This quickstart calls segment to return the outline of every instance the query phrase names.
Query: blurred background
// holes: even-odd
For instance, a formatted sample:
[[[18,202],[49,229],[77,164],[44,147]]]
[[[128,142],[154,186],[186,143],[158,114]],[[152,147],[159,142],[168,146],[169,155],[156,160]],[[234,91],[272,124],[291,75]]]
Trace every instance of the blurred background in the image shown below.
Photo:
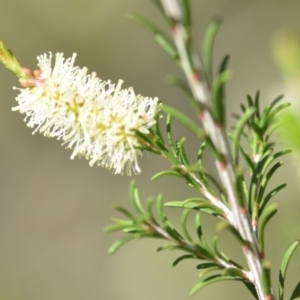
[[[174,269],[170,268],[173,261],[180,253],[156,253],[156,249],[161,243],[152,239],[129,243],[112,257],[106,251],[119,234],[105,234],[102,229],[116,213],[111,208],[115,202],[129,207],[128,194],[129,177],[112,175],[109,171],[95,167],[91,168],[85,159],[70,161],[71,150],[64,150],[58,141],[31,134],[31,129],[24,124],[22,115],[11,111],[16,93],[11,86],[19,86],[14,74],[0,65],[0,288],[0,299],[7,300],[122,300],[142,300],[189,299],[188,292],[197,281],[196,261],[184,262]],[[133,86],[136,92],[146,96],[157,96],[165,103],[172,105],[193,116],[182,93],[164,84],[164,77],[171,73],[180,74],[176,66],[157,44],[149,33],[126,18],[126,12],[137,11],[162,24],[162,20],[151,1],[141,0],[47,0],[0,0],[0,38],[13,52],[22,65],[32,68],[36,68],[36,56],[49,51],[64,52],[66,57],[78,52],[77,65],[97,72],[100,78],[116,81],[121,77],[125,82],[124,87]],[[234,78],[228,87],[228,126],[232,125],[231,112],[239,112],[239,103],[245,100],[246,93],[253,94],[260,88],[264,104],[282,92],[282,81],[281,76],[272,59],[270,46],[273,36],[283,28],[300,29],[299,17],[300,1],[263,0],[193,0],[196,29],[196,36],[200,44],[204,28],[212,16],[220,16],[224,21],[216,41],[215,60],[217,64],[224,55],[231,54],[230,68],[234,71]],[[300,236],[300,225],[299,176],[294,162],[286,158],[286,163],[270,186],[288,181],[288,187],[275,198],[282,207],[267,229],[267,255],[273,263],[273,280],[277,283],[279,263],[287,246]],[[142,175],[134,177],[143,197],[163,193],[166,201],[183,199],[197,194],[177,178],[164,178],[154,183],[150,182],[151,176],[157,171],[169,168],[169,164],[160,158],[146,153],[141,161]],[[229,282],[208,286],[193,299],[252,299],[242,284]],[[294,257],[288,276],[287,288],[290,292],[300,278],[300,253]],[[225,235],[221,240],[222,250],[244,263],[239,248],[230,236]],[[189,153],[194,156],[198,147],[184,129],[177,125],[176,137],[187,136]],[[214,233],[215,221],[205,217],[204,232],[211,237]],[[178,218],[178,210],[168,210],[172,220]],[[206,166],[212,165],[208,158]]]

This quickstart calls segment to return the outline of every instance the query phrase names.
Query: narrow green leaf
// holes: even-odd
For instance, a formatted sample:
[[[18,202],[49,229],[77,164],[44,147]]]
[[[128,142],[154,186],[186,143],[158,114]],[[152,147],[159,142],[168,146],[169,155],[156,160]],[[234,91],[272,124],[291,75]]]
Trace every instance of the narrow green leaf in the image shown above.
[[[161,3],[161,0],[152,0],[157,7],[160,12],[161,12],[163,16],[165,16],[164,9]]]
[[[228,71],[224,71],[223,73],[219,74],[214,83],[212,90],[212,94],[213,112],[215,118],[220,124],[224,125],[225,119],[225,104],[224,106],[225,100],[225,95],[224,91],[225,83],[231,79],[232,77],[232,72]]]
[[[124,225],[120,224],[112,224],[104,227],[104,232],[108,233],[116,231],[119,231],[123,229],[124,227]]]
[[[272,152],[272,150],[268,150],[262,155],[256,165],[254,172],[251,177],[251,179],[249,191],[249,211],[252,216],[252,211],[256,209],[253,208],[258,205],[257,200],[257,196],[259,188],[262,175],[262,170],[265,165],[266,162],[269,158]]]
[[[163,105],[162,107],[162,111],[167,114],[169,114],[175,119],[179,122],[185,127],[195,134],[198,138],[203,139],[204,139],[205,135],[205,134],[202,128],[188,117],[174,108],[166,105]]]
[[[176,62],[178,59],[178,54],[177,50],[174,46],[172,42],[166,35],[161,32],[159,33],[155,33],[155,39],[160,46],[168,53],[170,57],[174,59]]]
[[[222,155],[221,154],[218,150],[213,142],[209,136],[206,136],[206,139],[205,139],[208,146],[211,151],[211,153],[215,159],[215,160],[220,161],[222,159]]]
[[[243,281],[243,283],[246,287],[251,293],[255,299],[259,300],[259,298],[256,291],[255,286],[251,283],[247,281]]]
[[[184,0],[182,1],[183,17],[183,22],[184,26],[188,29],[191,27],[191,9],[190,0]]]
[[[230,267],[232,268],[227,268],[223,270],[222,275],[228,275],[236,277],[240,277],[242,279],[246,279],[245,276],[245,275],[242,270],[241,270],[237,268],[234,268]]]
[[[233,156],[234,160],[238,165],[239,159],[240,139],[245,126],[249,120],[253,115],[255,112],[255,108],[248,108],[243,114],[239,120],[236,126],[235,130],[233,134]]]
[[[166,126],[167,138],[171,149],[173,154],[176,155],[175,146],[173,141],[172,132],[172,116],[169,114],[167,114],[166,122]]]
[[[192,289],[189,294],[191,296],[193,295],[201,289],[206,286],[212,283],[219,282],[219,281],[234,280],[240,281],[241,279],[233,276],[227,275],[221,275],[217,274],[219,275],[214,275],[206,278],[201,281],[195,285]]]
[[[157,252],[160,252],[166,250],[170,250],[170,251],[174,250],[178,250],[178,249],[182,250],[182,247],[178,246],[179,245],[170,244],[166,244],[162,246],[157,249]]]
[[[206,200],[202,202],[200,201],[195,202],[197,203],[192,202],[180,201],[170,201],[165,203],[165,206],[169,207],[182,208],[186,208],[193,209],[205,212],[210,214],[219,216],[223,217],[223,211]]]
[[[191,106],[196,113],[200,113],[203,109],[203,105],[198,101],[196,100],[195,99],[191,90],[187,83],[180,78],[176,76],[172,75],[166,77],[166,83],[169,85],[175,86],[177,87],[186,95],[189,102]]]
[[[131,220],[127,220],[115,218],[111,218],[113,219],[111,220],[117,224],[124,226],[124,227],[133,225],[135,222]]]
[[[194,259],[198,258],[194,255],[193,255],[187,254],[189,255],[183,255],[179,257],[173,262],[172,266],[175,267],[177,264],[186,259]]]
[[[270,123],[273,122],[277,114],[283,110],[284,109],[290,106],[292,104],[288,103],[284,103],[278,106],[271,112],[269,117]]]
[[[143,233],[144,231],[141,227],[137,226],[130,226],[132,227],[127,227],[122,230],[124,233],[131,233],[131,234],[140,232]]]
[[[217,231],[220,232],[226,229],[230,231],[242,246],[243,244],[244,246],[245,242],[239,232],[233,226],[229,224],[224,222],[221,222],[217,224]]]
[[[182,231],[184,236],[188,242],[193,243],[193,241],[191,237],[188,232],[187,227],[187,220],[190,210],[186,209],[185,209],[182,214],[181,217],[181,223]]]
[[[225,103],[226,99],[225,94],[225,84],[227,80],[231,79],[231,74],[227,73],[229,75],[222,76],[220,75],[226,73],[226,72],[228,65],[230,57],[228,54],[223,60],[220,67],[219,71],[219,75],[214,86],[215,86],[214,90],[213,99],[214,114],[218,121],[223,125],[225,125],[226,121],[226,107]]]
[[[206,269],[212,267],[218,267],[218,269],[221,269],[220,265],[219,265],[215,263],[202,263],[196,266],[197,269]]]
[[[182,205],[184,206],[186,204],[191,202],[198,203],[206,203],[209,201],[205,198],[199,197],[193,197],[182,201]],[[178,207],[177,205],[176,207]]]
[[[271,283],[271,264],[269,261],[265,261],[263,262],[262,271],[262,283],[263,289],[265,296],[267,296],[271,295],[271,288],[272,290]]]
[[[129,235],[127,236],[126,236],[120,239],[113,243],[113,245],[109,248],[108,252],[111,254],[115,253],[118,249],[126,243],[136,238],[135,237],[134,235]]]
[[[264,231],[267,224],[270,220],[277,212],[278,208],[278,204],[276,203],[272,203],[263,211],[261,216],[260,219],[260,224],[258,227],[258,235],[259,243],[261,247],[261,251],[264,252]]]
[[[195,222],[197,231],[197,235],[199,239],[201,245],[203,245],[206,249],[208,245],[204,237],[202,229],[201,224],[200,214],[197,214],[195,218]]]
[[[243,174],[239,171],[236,172],[235,187],[237,198],[237,200],[239,207],[243,207],[246,205],[245,196],[245,190],[244,192],[245,184],[245,180]]]
[[[290,149],[287,149],[280,151],[276,153],[271,156],[269,155],[267,160],[265,162],[261,171],[262,174],[264,174],[268,168],[273,162],[275,160],[280,157],[284,155],[289,154],[292,152]],[[267,144],[270,145],[270,150],[274,145],[272,143]],[[264,147],[267,148],[267,147],[268,146]]]
[[[184,165],[185,166],[189,166],[190,164],[187,157],[184,146],[184,144],[186,140],[187,139],[183,138],[178,142],[177,141],[176,147],[177,151],[176,151],[180,161],[180,163]]]
[[[181,174],[175,171],[169,170],[165,170],[167,171],[162,171],[158,173],[153,176],[152,175],[151,181],[154,181],[164,176],[173,176],[180,177],[182,178]]]
[[[194,248],[197,250],[195,251],[194,249],[190,252],[195,253],[196,251],[197,255],[198,259],[200,259],[208,261],[215,261],[216,258],[214,254],[208,246],[203,244],[203,246],[202,246],[198,244],[194,244]],[[185,251],[188,251],[188,248],[186,248]]]
[[[243,156],[245,161],[247,164],[250,170],[251,174],[254,172],[254,163],[253,163],[251,158],[249,154],[245,152],[245,151],[241,144],[240,145],[240,150]]]
[[[258,216],[260,216],[263,211],[265,207],[273,196],[275,195],[281,190],[287,186],[287,184],[283,183],[285,184],[282,184],[278,186],[269,192],[261,203],[259,208],[259,212]]]
[[[159,44],[173,59],[177,60],[178,56],[178,53],[176,48],[173,43],[162,30],[158,27],[151,21],[143,16],[137,13],[131,13],[127,16],[135,22],[141,25],[153,33],[156,40]]]
[[[174,75],[170,75],[166,77],[166,83],[169,85],[176,86],[182,90],[187,97],[192,98],[193,98],[193,95],[188,85],[182,79],[177,76]]]
[[[150,197],[148,197],[146,203],[146,210],[148,215],[147,216],[145,219],[145,220],[146,223],[151,222],[153,222],[151,223],[157,226],[159,226],[159,224],[156,220],[152,211],[152,208],[155,201],[154,198]]]
[[[252,98],[248,93],[246,97],[247,99],[248,107],[250,108],[254,106],[254,102]]]
[[[157,214],[159,218],[159,219],[162,223],[164,226],[166,223],[166,217],[163,211],[163,198],[161,194],[159,195],[158,196],[156,202],[156,208]]]
[[[260,91],[258,90],[255,96],[254,103],[254,105],[256,109],[256,117],[259,118],[260,118],[260,104],[259,106],[260,102],[259,104],[260,100],[259,102],[260,98]]]
[[[297,240],[291,244],[285,253],[281,264],[279,276],[279,300],[283,300],[284,298],[284,287],[287,269],[292,256],[297,248],[300,242],[300,240]]]
[[[281,161],[279,162],[278,162],[274,165],[272,167],[268,172],[263,178],[261,182],[261,186],[259,190],[258,197],[258,203],[261,203],[262,200],[266,189],[270,180],[272,176],[276,171],[277,169],[283,165],[283,162]]]
[[[211,272],[215,271],[219,271],[221,268],[220,266],[216,265],[217,266],[212,266],[208,268],[204,269],[199,273],[198,278],[200,278],[206,275]]]
[[[121,213],[129,219],[132,220],[136,220],[134,216],[126,209],[120,206],[117,205],[113,207],[115,210]]]
[[[152,146],[150,148],[152,149],[155,144],[155,140],[151,138],[148,134],[143,133],[137,130],[133,130],[134,132],[140,140],[145,141],[148,145]]]
[[[241,109],[243,113],[247,110],[245,106],[242,104],[240,104]]]
[[[163,200],[162,195],[158,195],[156,203],[157,203],[157,214],[162,224],[164,229],[168,234],[171,237],[178,241],[182,241],[182,237],[171,224],[165,214],[163,210]]]
[[[227,70],[230,58],[230,55],[226,55],[222,61],[220,66],[219,73],[220,74]]]
[[[167,218],[166,219],[165,225],[166,224],[164,229],[165,229],[166,232],[175,240],[180,243],[181,242],[183,238],[180,234],[171,224]],[[185,247],[181,246],[183,250],[186,250]]]
[[[270,113],[273,108],[281,99],[282,101],[283,96],[281,95],[280,95],[272,101],[272,103],[267,106],[266,107],[263,111],[258,125],[260,126],[258,127],[264,130],[265,130],[268,125],[270,121]]]
[[[156,122],[154,128],[155,136],[158,137],[162,144],[165,145],[164,139],[161,133],[159,119],[160,121],[160,115],[157,113],[155,116],[155,118]]]
[[[138,188],[137,190],[136,185],[134,181],[131,181],[129,189],[129,197],[133,206],[136,210],[139,213],[143,215],[145,212],[143,208],[142,207],[139,197],[138,192]]]
[[[290,300],[299,300],[300,298],[300,281],[299,281],[294,290],[293,291],[293,292],[291,296]]]
[[[206,148],[206,142],[204,142],[206,141],[202,142],[199,148],[197,156],[198,164],[199,169],[202,170],[203,168],[202,160],[205,148]]]
[[[206,29],[203,42],[203,51],[202,49],[203,57],[203,65],[204,71],[209,82],[211,83],[213,77],[212,73],[213,65],[213,48],[216,35],[221,24],[221,20],[219,19],[214,19],[209,22],[209,23]]]
[[[218,246],[218,238],[219,237],[215,236],[213,238],[213,250],[215,254],[215,256],[224,261],[232,265],[241,270],[243,270],[243,267],[239,264],[236,262],[232,260],[224,253],[219,251]]]

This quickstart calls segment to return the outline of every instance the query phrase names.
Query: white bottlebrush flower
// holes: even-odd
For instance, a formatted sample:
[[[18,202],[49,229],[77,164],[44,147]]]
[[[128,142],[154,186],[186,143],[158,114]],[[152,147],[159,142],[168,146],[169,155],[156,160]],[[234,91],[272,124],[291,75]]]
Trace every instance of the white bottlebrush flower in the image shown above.
[[[77,155],[88,159],[91,165],[96,164],[112,170],[116,174],[125,172],[128,174],[140,172],[137,159],[141,154],[142,145],[135,132],[136,130],[148,135],[150,127],[155,124],[155,116],[160,106],[158,98],[150,98],[135,94],[132,88],[126,89],[121,89],[122,81],[121,79],[116,86],[109,81],[103,81],[96,77],[95,73],[87,74],[87,69],[74,66],[76,54],[65,60],[62,53],[56,53],[54,65],[52,67],[52,53],[38,56],[39,71],[25,70],[29,77],[19,80],[24,88],[17,88],[21,92],[16,98],[18,105],[12,109],[17,110],[26,115],[25,120],[29,127],[35,128],[34,133],[38,131],[47,136],[63,140],[67,147],[73,149],[72,159]]]

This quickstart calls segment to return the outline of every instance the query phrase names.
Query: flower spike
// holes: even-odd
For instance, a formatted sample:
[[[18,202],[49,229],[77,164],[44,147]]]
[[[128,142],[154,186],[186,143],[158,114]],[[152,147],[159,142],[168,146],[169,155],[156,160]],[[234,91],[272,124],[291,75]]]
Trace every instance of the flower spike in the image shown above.
[[[108,81],[100,80],[95,73],[87,74],[87,68],[80,68],[74,65],[76,54],[66,60],[62,53],[56,53],[53,67],[53,55],[49,53],[38,57],[38,64],[39,70],[33,71],[23,68],[27,76],[19,79],[23,88],[14,88],[20,92],[16,98],[18,105],[12,109],[26,115],[25,120],[28,126],[35,129],[33,133],[38,131],[46,136],[62,140],[67,147],[73,149],[72,160],[75,156],[84,157],[89,160],[91,166],[95,164],[106,168],[117,174],[121,174],[125,171],[128,175],[140,173],[137,157],[142,155],[143,143],[134,132],[138,131],[144,134],[150,134],[150,129],[155,123],[155,116],[161,106],[158,98],[150,98],[135,94],[133,88],[122,89],[122,79],[116,85]]]

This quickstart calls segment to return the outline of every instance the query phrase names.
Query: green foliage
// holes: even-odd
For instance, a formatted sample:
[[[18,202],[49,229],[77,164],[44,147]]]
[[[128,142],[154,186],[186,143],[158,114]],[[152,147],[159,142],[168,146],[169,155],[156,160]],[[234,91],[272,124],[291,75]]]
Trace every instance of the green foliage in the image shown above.
[[[299,300],[300,298],[300,280],[293,291],[292,296],[291,294],[290,300]]]
[[[213,82],[213,74],[212,70],[213,60],[213,52],[214,42],[218,31],[221,25],[221,20],[217,19],[213,19],[208,25],[203,39],[203,47],[202,51],[203,63],[203,69],[206,75],[209,82]]]
[[[288,106],[288,104],[278,104],[282,97],[277,98],[260,113],[261,110],[259,106],[260,95],[259,91],[253,99],[250,95],[247,96],[248,108],[241,104],[242,114],[240,115],[235,114],[234,117],[238,119],[237,124],[234,129],[233,134],[230,135],[233,143],[233,158],[236,165],[240,166],[240,155],[243,158],[249,171],[251,178],[250,183],[247,189],[245,179],[241,176],[243,185],[245,188],[245,193],[248,195],[247,200],[248,209],[252,219],[252,222],[257,228],[260,216],[262,217],[260,231],[261,245],[263,245],[263,230],[266,224],[265,220],[270,218],[276,213],[266,214],[262,215],[271,198],[286,185],[282,184],[265,195],[270,180],[278,168],[283,165],[282,161],[276,163],[272,165],[276,159],[291,152],[290,150],[285,150],[274,153],[274,143],[270,141],[271,135],[276,127],[277,123],[275,116],[282,110]],[[241,138],[244,139],[246,145],[243,144]]]
[[[198,264],[196,268],[201,271],[199,275],[200,280],[192,289],[190,293],[192,295],[197,291],[211,283],[226,280],[231,280],[244,281],[250,284],[246,276],[246,271],[237,263],[227,258],[223,253],[218,250],[216,237],[213,247],[209,246],[203,235],[199,214],[196,215],[195,223],[197,230],[198,239],[194,238],[188,229],[187,222],[190,211],[189,208],[184,210],[181,217],[181,233],[174,227],[164,212],[162,197],[158,196],[156,200],[148,198],[145,206],[142,205],[138,194],[138,190],[134,182],[130,183],[129,195],[131,203],[136,212],[136,216],[126,209],[117,206],[115,209],[126,217],[124,219],[112,218],[113,223],[103,229],[107,232],[121,231],[124,235],[114,243],[109,249],[109,253],[113,253],[126,243],[134,239],[147,238],[156,238],[167,242],[157,249],[157,251],[170,250],[179,250],[187,253],[179,256],[172,264],[173,268],[185,259],[194,259],[207,262]],[[206,212],[205,208],[200,205],[195,210]],[[210,273],[218,271],[220,274],[205,276]],[[197,201],[202,199],[190,199],[186,202],[188,207],[189,200]],[[156,202],[156,210],[153,212],[153,206]],[[177,206],[170,203],[166,204],[170,206]],[[209,202],[205,202],[209,207]],[[212,211],[211,207],[208,212]]]
[[[164,203],[161,195],[156,200],[148,199],[145,207],[141,204],[135,184],[130,185],[130,200],[138,216],[135,216],[125,209],[117,207],[118,211],[125,215],[125,220],[113,219],[113,224],[107,227],[106,231],[122,231],[124,236],[112,246],[110,252],[113,252],[128,241],[145,237],[157,238],[166,241],[158,250],[180,250],[184,253],[173,262],[173,267],[187,259],[201,260],[197,267],[200,271],[199,280],[189,293],[192,295],[209,284],[227,280],[241,281],[256,299],[276,299],[271,280],[271,264],[265,258],[265,228],[278,209],[277,203],[270,203],[271,199],[287,185],[283,183],[274,188],[269,187],[273,176],[284,163],[276,160],[291,151],[287,150],[274,151],[275,143],[271,140],[273,132],[278,128],[278,114],[290,104],[281,102],[282,96],[276,98],[263,109],[260,104],[260,91],[253,96],[246,95],[246,104],[241,104],[241,113],[232,115],[238,121],[229,134],[230,148],[222,137],[226,131],[225,116],[225,88],[232,75],[228,69],[229,55],[222,60],[217,74],[213,73],[213,54],[214,42],[221,23],[219,19],[213,19],[208,25],[204,35],[202,57],[196,52],[192,32],[191,5],[189,0],[179,1],[180,7],[171,7],[168,1],[153,0],[170,29],[171,37],[167,36],[163,31],[150,21],[137,14],[131,14],[131,18],[152,32],[156,40],[187,76],[187,83],[177,76],[168,76],[168,83],[177,87],[184,93],[199,119],[199,125],[179,111],[166,105],[162,105],[162,111],[166,116],[165,134],[161,133],[162,124],[157,117],[157,124],[150,137],[139,133],[145,144],[145,149],[161,155],[171,163],[171,168],[153,175],[152,180],[162,179],[166,176],[172,176],[183,180],[196,191],[196,196],[185,200],[174,200]],[[204,238],[200,216],[203,212],[223,220],[217,227],[219,236],[225,228],[230,231],[241,246],[247,259],[249,270],[245,269],[232,258],[224,254],[218,247],[218,235],[210,243]],[[173,120],[178,122],[193,133],[199,143],[197,157],[188,157],[185,147],[185,137],[177,141],[173,138]],[[279,299],[283,300],[284,281],[289,260],[299,243],[295,242],[288,250],[283,260],[280,272]],[[182,231],[177,230],[171,223],[163,210],[164,206],[183,209],[180,222]],[[213,176],[205,167],[203,156],[206,151],[210,152],[218,167],[219,177]],[[192,210],[196,212],[195,227],[192,231],[186,224]],[[167,10],[181,9],[180,14],[167,14]],[[299,283],[293,293],[291,300],[299,295]],[[205,101],[198,98],[199,94],[206,97]],[[152,206],[156,202],[156,210],[153,214]],[[245,236],[245,226],[251,238]],[[291,119],[291,126],[295,126],[295,120]]]
[[[287,269],[292,256],[297,248],[300,242],[300,241],[295,241],[287,250],[283,258],[280,269],[279,278],[279,300],[283,300],[284,298],[284,287]],[[298,296],[300,297],[299,287],[299,284],[298,284],[295,289],[291,297],[291,300]]]

